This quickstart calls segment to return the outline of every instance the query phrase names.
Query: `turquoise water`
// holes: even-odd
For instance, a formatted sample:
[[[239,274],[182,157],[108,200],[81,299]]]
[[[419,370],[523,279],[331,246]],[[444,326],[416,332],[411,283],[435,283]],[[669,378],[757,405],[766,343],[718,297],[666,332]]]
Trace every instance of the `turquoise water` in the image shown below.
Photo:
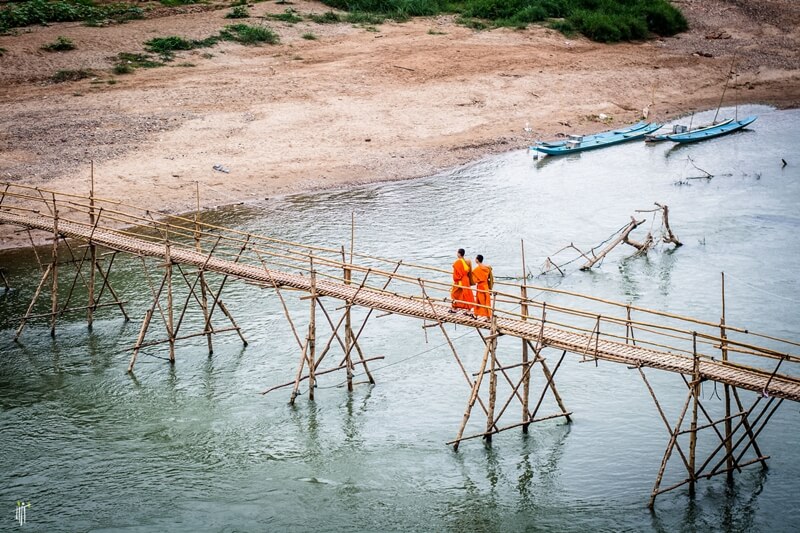
[[[126,324],[111,310],[103,310],[90,333],[79,315],[61,322],[55,341],[43,322],[29,327],[18,344],[11,343],[16,317],[23,314],[38,280],[31,252],[4,252],[0,259],[16,290],[0,296],[0,503],[7,511],[0,530],[15,528],[12,511],[17,500],[32,501],[25,529],[33,531],[165,530],[184,531],[519,531],[673,531],[678,530],[795,531],[799,526],[800,457],[797,446],[800,413],[796,404],[784,404],[758,439],[771,469],[748,468],[729,486],[722,477],[700,483],[693,499],[682,489],[660,496],[653,514],[645,508],[668,437],[638,373],[617,364],[584,365],[568,355],[555,379],[574,422],[549,421],[533,426],[527,437],[516,429],[496,436],[490,448],[478,440],[465,442],[457,454],[443,444],[454,437],[470,392],[438,331],[428,330],[427,339],[418,322],[400,317],[372,318],[361,338],[367,355],[387,357],[373,365],[377,386],[359,384],[349,396],[338,373],[322,376],[315,403],[302,395],[294,408],[287,405],[288,389],[260,397],[260,390],[293,379],[299,352],[273,292],[230,282],[223,296],[251,344],[244,349],[236,336],[217,336],[213,358],[207,356],[204,338],[179,343],[175,368],[165,363],[163,350],[145,350],[132,377],[124,371],[149,298],[136,261],[119,258],[112,277],[134,320]],[[727,322],[797,340],[800,287],[795,268],[800,252],[800,164],[794,153],[800,137],[800,112],[753,106],[738,111],[761,116],[748,131],[690,146],[631,144],[535,163],[525,151],[512,152],[426,179],[291,196],[203,213],[207,220],[294,240],[336,246],[349,243],[351,211],[356,217],[356,250],[446,267],[456,247],[485,255],[499,276],[520,273],[519,241],[524,238],[528,265],[535,274],[546,258],[571,241],[585,250],[604,240],[639,210],[658,202],[669,204],[673,230],[686,245],[674,251],[662,246],[641,258],[620,247],[597,270],[583,274],[571,263],[565,277],[545,275],[534,282],[716,321],[720,314],[720,271],[726,271]],[[677,377],[652,371],[648,375],[669,415],[676,416],[686,391]],[[477,369],[481,349],[475,335],[461,328],[450,330],[469,368]],[[306,325],[307,303],[288,293],[289,305],[301,330]],[[502,361],[511,364],[520,351],[517,343],[501,338]],[[707,383],[702,391],[710,410],[719,413],[722,405]],[[711,181],[685,179],[700,174],[687,159],[716,176]],[[669,470],[667,483],[681,479],[679,470]],[[707,451],[717,443],[710,439],[699,446]],[[552,368],[560,354],[548,353]]]

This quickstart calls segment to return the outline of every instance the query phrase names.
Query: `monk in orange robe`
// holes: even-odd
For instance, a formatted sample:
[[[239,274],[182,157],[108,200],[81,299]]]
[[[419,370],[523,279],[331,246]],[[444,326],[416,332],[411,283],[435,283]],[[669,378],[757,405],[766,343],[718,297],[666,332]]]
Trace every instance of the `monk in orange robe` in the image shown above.
[[[491,317],[491,294],[488,292],[492,289],[494,281],[491,267],[483,263],[484,258],[480,254],[476,256],[476,265],[473,270],[473,280],[476,284],[475,299],[476,305],[474,308],[474,314],[478,317],[486,317],[487,319]]]
[[[464,248],[457,251],[457,258],[453,265],[453,286],[451,290],[452,307],[451,312],[455,312],[460,309],[465,309],[471,312],[474,302],[473,294],[471,288],[469,277],[472,267],[468,259],[464,258],[465,252]]]

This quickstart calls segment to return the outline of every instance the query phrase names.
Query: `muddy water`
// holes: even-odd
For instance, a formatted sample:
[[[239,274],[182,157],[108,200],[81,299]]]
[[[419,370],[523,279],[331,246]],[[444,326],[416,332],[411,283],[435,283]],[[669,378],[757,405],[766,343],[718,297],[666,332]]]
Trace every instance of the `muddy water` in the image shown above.
[[[235,337],[219,337],[210,359],[203,340],[179,344],[175,369],[167,366],[156,349],[141,357],[134,377],[125,374],[129,351],[149,298],[136,261],[120,260],[112,278],[135,320],[124,324],[110,309],[101,313],[91,333],[77,316],[63,322],[54,341],[43,323],[29,327],[19,344],[10,343],[16,317],[23,313],[38,280],[30,252],[5,252],[0,259],[16,290],[0,296],[0,485],[0,529],[12,529],[15,501],[31,501],[26,529],[34,531],[142,530],[213,531],[353,530],[488,531],[674,530],[793,531],[800,525],[798,435],[800,416],[797,405],[783,405],[759,439],[763,451],[771,455],[769,471],[749,467],[730,486],[719,478],[701,483],[693,500],[682,489],[661,497],[652,515],[645,507],[668,436],[637,373],[615,364],[585,365],[567,357],[558,375],[558,387],[574,419],[570,425],[555,420],[534,426],[526,438],[517,430],[497,436],[490,448],[472,440],[455,453],[443,444],[455,435],[469,392],[441,338],[430,330],[427,342],[418,322],[390,316],[372,321],[361,338],[366,352],[387,357],[374,365],[377,386],[360,385],[348,396],[337,374],[322,378],[315,403],[302,396],[294,409],[286,405],[288,391],[262,397],[256,392],[292,378],[299,353],[274,295],[243,284],[229,283],[225,298],[251,343],[244,349]],[[299,241],[338,245],[349,242],[351,211],[357,219],[356,246],[360,251],[446,266],[456,246],[485,255],[498,275],[517,276],[520,270],[519,241],[523,239],[532,272],[568,242],[586,249],[606,239],[636,212],[658,202],[670,205],[673,230],[686,245],[676,251],[662,246],[641,258],[619,248],[595,271],[581,274],[571,262],[564,277],[547,275],[535,282],[717,321],[720,313],[720,270],[727,272],[727,321],[797,340],[800,290],[795,268],[800,252],[800,164],[795,153],[800,137],[800,112],[754,107],[738,110],[761,115],[752,130],[690,146],[632,144],[536,163],[522,150],[430,178],[282,198],[203,213],[208,220]],[[651,379],[671,417],[678,412],[686,389],[676,377],[651,372]],[[475,368],[481,350],[466,330],[451,331],[468,364]],[[712,411],[722,409],[711,385],[702,391]],[[302,329],[307,302],[289,301]],[[695,166],[715,175],[711,180],[686,179],[703,174]],[[680,480],[680,471],[669,470],[668,481]],[[575,256],[561,253],[555,261],[566,263]]]

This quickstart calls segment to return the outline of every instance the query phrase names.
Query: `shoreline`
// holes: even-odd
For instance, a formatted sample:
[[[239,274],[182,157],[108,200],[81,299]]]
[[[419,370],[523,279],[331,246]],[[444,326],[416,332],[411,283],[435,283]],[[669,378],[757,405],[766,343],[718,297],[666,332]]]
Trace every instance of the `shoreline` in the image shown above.
[[[763,103],[781,109],[800,107],[800,53],[800,23],[800,6],[789,0],[766,0],[783,18],[754,19],[740,8],[719,0],[685,0],[681,5],[692,29],[675,37],[606,46],[537,26],[521,31],[505,29],[477,32],[455,24],[450,16],[382,24],[374,31],[346,24],[271,24],[284,44],[258,47],[220,44],[205,54],[184,51],[173,65],[116,77],[59,84],[34,82],[57,67],[107,68],[110,49],[135,51],[146,38],[175,32],[198,39],[224,23],[224,11],[206,11],[138,21],[106,28],[90,28],[71,23],[31,28],[21,35],[0,37],[0,46],[9,50],[0,60],[0,180],[79,194],[89,194],[89,160],[93,160],[97,196],[150,205],[158,212],[181,213],[195,211],[194,182],[200,183],[201,210],[285,195],[425,177],[562,134],[594,132],[636,122],[647,108],[650,120],[666,121],[716,107],[736,54],[735,70],[722,105]],[[29,54],[42,43],[64,34],[74,38],[78,49],[66,54]],[[0,249],[28,244],[0,226]],[[294,7],[300,13],[328,11],[321,3],[299,0]],[[283,6],[261,3],[252,8],[261,15],[281,12]],[[726,32],[730,39],[708,39],[709,33]],[[613,117],[609,124],[597,121],[599,113]],[[211,169],[219,163],[231,171],[225,174]],[[300,38],[306,32],[314,32],[316,40]],[[522,130],[528,123],[534,131],[529,135]],[[192,68],[178,66],[190,59]]]

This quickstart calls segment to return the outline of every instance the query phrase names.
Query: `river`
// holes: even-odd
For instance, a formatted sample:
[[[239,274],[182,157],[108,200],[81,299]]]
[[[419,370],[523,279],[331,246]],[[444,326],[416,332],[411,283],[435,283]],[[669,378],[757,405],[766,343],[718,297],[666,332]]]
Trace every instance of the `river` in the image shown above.
[[[373,318],[361,339],[366,352],[387,357],[373,365],[377,385],[359,384],[349,396],[338,373],[322,376],[316,402],[300,395],[296,407],[287,406],[288,389],[261,397],[260,390],[293,378],[299,354],[274,292],[229,282],[223,297],[251,343],[244,349],[236,336],[216,337],[214,357],[207,357],[204,338],[179,344],[173,369],[153,349],[141,357],[133,377],[124,370],[149,297],[136,260],[120,258],[112,277],[134,320],[126,324],[110,309],[100,313],[91,333],[79,315],[63,320],[53,341],[44,322],[29,326],[19,344],[11,343],[17,317],[23,314],[39,279],[31,251],[0,252],[14,289],[0,297],[0,515],[0,530],[12,530],[15,501],[30,501],[26,531],[706,531],[796,531],[800,524],[799,406],[786,402],[758,439],[763,452],[771,456],[769,471],[750,466],[729,486],[722,477],[700,482],[694,499],[683,489],[660,496],[652,513],[645,507],[669,436],[637,372],[609,363],[585,365],[568,355],[556,381],[574,422],[548,421],[533,426],[526,437],[518,429],[497,435],[490,447],[477,440],[463,443],[457,454],[444,444],[455,436],[469,392],[441,336],[404,317]],[[498,276],[520,275],[520,241],[524,239],[528,267],[536,275],[547,257],[571,242],[585,250],[606,239],[640,209],[668,203],[672,228],[685,245],[677,250],[660,244],[645,257],[634,257],[622,245],[592,272],[579,272],[575,262],[566,266],[566,276],[549,273],[533,282],[715,321],[720,317],[720,271],[726,272],[727,322],[798,340],[800,195],[800,111],[745,105],[737,113],[761,115],[748,131],[689,146],[629,144],[535,163],[526,151],[514,151],[428,178],[281,197],[203,212],[204,220],[293,240],[335,246],[349,244],[351,212],[355,215],[357,251],[447,267],[457,247],[484,254]],[[675,417],[686,392],[677,376],[652,371],[648,374],[669,414]],[[451,330],[469,366],[476,369],[481,347],[461,329]],[[308,304],[289,294],[290,306],[302,331]],[[704,384],[704,400],[719,407],[712,385]],[[647,222],[634,236],[661,225],[646,212]],[[576,256],[566,251],[553,258],[563,264]],[[709,112],[693,117],[699,123],[714,116]]]

